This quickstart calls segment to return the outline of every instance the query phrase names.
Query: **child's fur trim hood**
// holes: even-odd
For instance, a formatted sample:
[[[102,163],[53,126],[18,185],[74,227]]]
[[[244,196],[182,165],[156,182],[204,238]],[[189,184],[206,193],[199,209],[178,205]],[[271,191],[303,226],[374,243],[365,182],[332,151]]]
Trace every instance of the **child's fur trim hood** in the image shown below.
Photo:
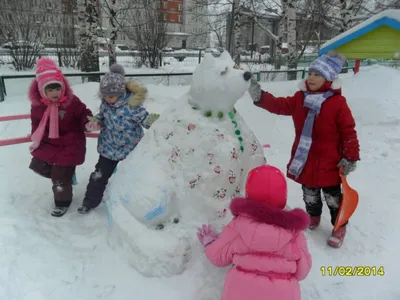
[[[127,91],[131,92],[133,94],[129,97],[128,102],[130,108],[133,108],[138,105],[143,104],[147,96],[148,91],[146,87],[140,83],[132,80],[133,81],[129,81],[126,83],[126,87]]]
[[[309,226],[310,219],[307,213],[303,210],[299,208],[294,209],[289,211],[282,210],[274,207],[262,202],[258,202],[250,199],[242,198],[236,198],[231,201],[230,208],[231,212],[233,216],[246,215],[251,218],[257,222],[264,223],[277,226],[289,230],[304,230]]]

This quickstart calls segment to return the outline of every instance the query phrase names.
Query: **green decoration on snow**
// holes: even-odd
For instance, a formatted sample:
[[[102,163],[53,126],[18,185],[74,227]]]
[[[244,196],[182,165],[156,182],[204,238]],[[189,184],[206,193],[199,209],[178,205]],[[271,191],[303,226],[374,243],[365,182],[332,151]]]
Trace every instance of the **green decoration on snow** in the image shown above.
[[[206,117],[211,117],[212,116],[212,112],[213,111],[209,110],[205,112],[204,115]]]
[[[218,112],[217,116],[220,120],[221,119],[224,117],[224,113],[220,111],[221,112]]]
[[[242,152],[244,151],[243,142],[243,137],[241,135],[241,131],[238,129],[236,129],[235,132],[235,134],[238,139],[240,143],[240,151]],[[235,117],[236,109],[235,111],[235,108],[233,112],[229,112],[228,115],[230,118],[235,128],[237,128],[238,125],[236,120]]]

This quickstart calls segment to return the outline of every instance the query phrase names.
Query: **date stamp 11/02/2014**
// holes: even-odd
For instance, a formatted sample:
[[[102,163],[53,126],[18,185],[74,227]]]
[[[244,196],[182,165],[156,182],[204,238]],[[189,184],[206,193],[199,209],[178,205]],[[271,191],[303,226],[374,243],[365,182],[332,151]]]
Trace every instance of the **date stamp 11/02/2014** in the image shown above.
[[[385,275],[385,271],[383,266],[378,266],[380,267],[374,266],[322,266],[320,269],[322,277],[323,276],[341,276],[346,277],[357,276],[361,277],[376,276],[383,276]]]

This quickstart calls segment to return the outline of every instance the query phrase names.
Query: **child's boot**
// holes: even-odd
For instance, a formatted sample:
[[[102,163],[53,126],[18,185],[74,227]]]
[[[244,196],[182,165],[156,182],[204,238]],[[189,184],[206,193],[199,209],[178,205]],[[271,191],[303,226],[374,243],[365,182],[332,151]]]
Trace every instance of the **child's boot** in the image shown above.
[[[310,216],[310,221],[309,228],[310,230],[314,230],[319,226],[321,217],[319,216]]]
[[[51,214],[54,217],[60,217],[62,216],[67,212],[68,208],[69,207],[61,206],[55,206],[52,211]]]
[[[84,204],[78,208],[77,211],[82,214],[86,214],[90,212],[89,211],[92,209]]]
[[[345,237],[346,231],[346,226],[342,226],[336,231],[332,231],[332,235],[331,236],[328,240],[328,245],[334,248],[340,248],[342,245]]]

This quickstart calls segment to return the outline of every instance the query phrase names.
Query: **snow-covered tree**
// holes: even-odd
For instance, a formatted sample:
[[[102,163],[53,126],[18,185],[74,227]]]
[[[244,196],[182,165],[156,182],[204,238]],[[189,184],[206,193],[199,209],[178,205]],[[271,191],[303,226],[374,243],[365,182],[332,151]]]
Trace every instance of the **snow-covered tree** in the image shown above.
[[[110,28],[107,29],[109,34],[108,39],[108,45],[109,66],[117,62],[116,49],[116,42],[119,34],[124,33],[124,21],[127,17],[129,10],[133,9],[134,5],[136,5],[138,1],[130,0],[102,0],[102,11],[107,19],[108,17]]]
[[[240,0],[234,0],[233,3],[233,16],[234,28],[233,26],[234,32],[235,42],[234,55],[233,59],[236,65],[240,67],[240,63],[241,47],[241,33],[240,29],[241,25],[240,18],[240,10],[241,6]]]
[[[51,16],[44,14],[41,8],[35,6],[34,2],[22,0],[14,0],[1,4],[0,21],[1,26],[0,30],[0,34],[3,34],[2,39],[6,41],[6,46],[9,50],[12,59],[12,63],[16,70],[32,69],[35,64],[37,59],[40,55],[40,51],[44,48],[44,44],[48,38],[49,28],[45,26],[50,20]]]
[[[297,69],[298,53],[297,41],[296,22],[297,17],[296,13],[295,0],[287,0],[286,7],[286,17],[287,33],[288,55],[288,68],[289,70],[293,69]],[[288,72],[288,80],[297,80],[297,72]]]
[[[80,67],[82,71],[87,72],[94,72],[99,71],[99,62],[98,43],[98,39],[97,30],[99,22],[99,17],[97,4],[97,0],[79,0],[78,4],[79,14],[80,43]],[[96,76],[91,76],[88,81],[98,81],[100,77]]]
[[[158,8],[159,0],[147,0],[138,2],[130,9],[126,13],[126,18],[122,27],[125,33],[129,38],[135,42],[140,54],[141,63],[147,65],[151,68],[158,68],[160,61],[160,54],[163,48],[168,44],[169,38],[167,34],[168,30],[168,23],[162,21],[159,8]]]

